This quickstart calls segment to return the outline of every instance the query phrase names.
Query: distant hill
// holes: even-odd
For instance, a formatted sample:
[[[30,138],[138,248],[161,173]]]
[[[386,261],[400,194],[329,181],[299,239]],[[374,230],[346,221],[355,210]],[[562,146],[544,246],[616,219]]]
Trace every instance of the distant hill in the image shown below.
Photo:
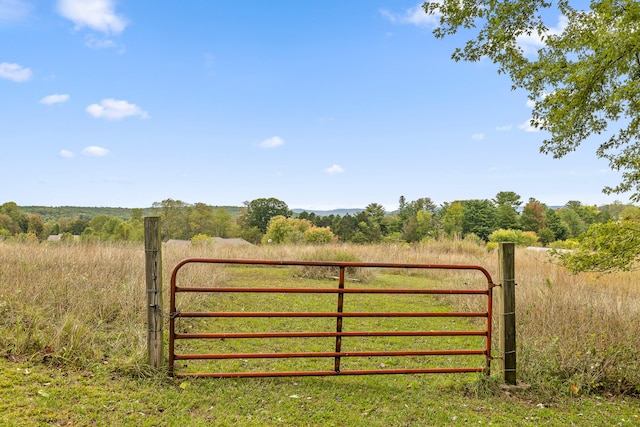
[[[99,215],[105,215],[119,218],[127,221],[131,215],[131,208],[97,207],[89,207],[67,206],[52,207],[42,206],[19,206],[20,210],[28,214],[39,214],[44,222],[51,220],[57,221],[61,218],[65,218],[87,220]],[[146,208],[145,214],[151,209]]]
[[[62,218],[89,220],[94,217],[100,215],[105,215],[119,218],[125,220],[129,220],[131,216],[131,208],[108,207],[90,207],[68,206],[51,207],[45,206],[19,206],[20,210],[28,214],[39,214],[44,222],[51,220],[56,221]],[[233,218],[241,213],[241,207],[227,206],[213,206],[213,209],[224,208]],[[143,215],[147,216],[154,213],[153,208],[148,207],[143,208]]]
[[[344,216],[348,214],[352,216],[356,214],[365,210],[361,208],[354,208],[350,209],[344,209],[322,210],[318,210],[296,209],[291,210],[296,214],[303,212],[313,213],[318,216],[327,216],[331,215],[340,216]]]

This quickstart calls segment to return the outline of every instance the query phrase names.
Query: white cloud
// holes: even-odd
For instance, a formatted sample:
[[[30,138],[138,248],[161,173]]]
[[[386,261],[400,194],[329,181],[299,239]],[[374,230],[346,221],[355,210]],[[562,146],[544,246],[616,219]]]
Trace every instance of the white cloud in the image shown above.
[[[518,37],[516,41],[519,46],[524,51],[525,55],[535,54],[541,48],[545,46],[544,37],[551,35],[560,35],[568,25],[568,19],[564,16],[560,16],[558,19],[558,23],[556,27],[550,27],[545,35],[541,35],[534,33],[527,35],[522,35]]]
[[[28,16],[32,8],[30,4],[25,1],[21,0],[0,0],[0,22],[9,22],[22,20]]]
[[[526,106],[530,108],[534,108],[536,104],[536,102],[532,100],[530,100],[530,99],[526,101]]]
[[[85,156],[92,157],[103,157],[109,154],[109,150],[105,148],[98,146],[88,146],[82,150],[82,154]]]
[[[120,34],[127,27],[127,22],[125,18],[116,14],[114,8],[114,2],[111,0],[58,0],[58,11],[64,17],[74,22],[76,30],[86,27],[108,34]]]
[[[379,12],[392,23],[405,24],[410,24],[418,26],[435,27],[438,23],[440,18],[440,14],[431,15],[427,15],[420,4],[406,10],[402,13],[395,13],[382,8]]]
[[[28,68],[26,68],[18,64],[4,62],[0,64],[0,78],[2,78],[16,82],[24,82],[29,80],[32,75],[32,71]]]
[[[277,136],[275,136],[270,138],[266,139],[259,144],[260,148],[274,148],[279,146],[284,145],[284,140]]]
[[[541,130],[540,129],[532,125],[532,120],[530,119],[519,125],[518,128],[525,131],[526,132],[538,132]]]
[[[60,157],[69,159],[74,157],[75,156],[74,153],[68,150],[62,149],[59,154],[60,156]]]
[[[324,172],[330,175],[336,174],[344,172],[344,169],[340,166],[336,164],[333,164],[331,167],[324,169]]]
[[[135,104],[131,104],[124,100],[117,100],[109,98],[102,100],[100,104],[92,104],[87,107],[86,110],[89,114],[96,118],[104,118],[108,120],[119,120],[128,117],[138,116],[143,119],[149,118],[148,113]]]
[[[108,39],[98,39],[94,37],[90,36],[85,40],[85,45],[90,48],[95,50],[102,49],[117,48],[119,45],[112,40]]]
[[[499,126],[496,127],[496,130],[499,131],[508,131],[512,129],[512,125],[510,123],[509,125]]]
[[[480,140],[484,140],[485,136],[485,134],[483,133],[477,133],[472,135],[472,139],[480,141]]]
[[[55,94],[47,96],[46,96],[39,101],[39,103],[47,105],[51,105],[61,103],[67,102],[69,98],[69,94]]]

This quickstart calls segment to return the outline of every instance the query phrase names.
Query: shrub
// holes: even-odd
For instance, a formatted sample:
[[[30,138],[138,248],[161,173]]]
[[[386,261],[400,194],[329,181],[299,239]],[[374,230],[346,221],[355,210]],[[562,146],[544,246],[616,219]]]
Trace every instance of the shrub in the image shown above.
[[[262,243],[273,243],[277,244],[292,243],[301,243],[304,239],[305,234],[312,226],[310,221],[304,219],[290,218],[283,216],[276,216],[270,219],[265,235],[262,238]]]
[[[404,240],[402,236],[402,233],[398,232],[390,232],[392,233],[388,233],[383,239],[383,243],[393,243],[405,241]]]
[[[201,246],[212,243],[213,242],[213,238],[205,234],[198,234],[194,236],[193,236],[191,240],[192,245]]]
[[[486,247],[488,251],[492,251],[497,250],[499,246],[499,242],[493,242],[489,241],[491,242],[487,242]]]
[[[495,231],[489,235],[489,241],[498,243],[501,242],[512,242],[519,246],[532,246],[536,244],[538,240],[536,233],[531,231],[524,232],[520,230],[508,229],[500,229]]]
[[[313,226],[304,232],[304,240],[306,243],[317,244],[325,244],[333,242],[335,238],[329,227],[319,227]]]
[[[479,245],[483,243],[483,240],[478,236],[474,233],[469,233],[464,236],[463,240],[470,243]]]
[[[355,254],[343,250],[323,248],[306,254],[301,258],[306,261],[327,261],[350,262],[360,262],[358,258]],[[300,277],[313,279],[324,280],[328,278],[339,276],[339,268],[332,267],[301,266],[294,269],[293,277]],[[353,280],[363,282],[372,282],[375,278],[375,272],[370,268],[347,267],[345,270],[345,275],[348,280]]]

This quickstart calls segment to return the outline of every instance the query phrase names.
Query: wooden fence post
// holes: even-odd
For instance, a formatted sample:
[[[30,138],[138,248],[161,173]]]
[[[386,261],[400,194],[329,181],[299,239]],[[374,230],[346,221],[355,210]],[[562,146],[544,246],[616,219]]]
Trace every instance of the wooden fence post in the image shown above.
[[[148,363],[156,368],[160,368],[163,363],[163,324],[162,311],[163,307],[162,300],[162,263],[160,229],[160,217],[144,217],[145,257],[146,287],[147,317],[148,334],[147,338],[148,358]]]
[[[504,242],[499,244],[499,269],[500,291],[499,332],[500,368],[503,374],[503,378],[505,383],[512,385],[516,385],[516,333],[515,310],[515,244],[510,242]]]

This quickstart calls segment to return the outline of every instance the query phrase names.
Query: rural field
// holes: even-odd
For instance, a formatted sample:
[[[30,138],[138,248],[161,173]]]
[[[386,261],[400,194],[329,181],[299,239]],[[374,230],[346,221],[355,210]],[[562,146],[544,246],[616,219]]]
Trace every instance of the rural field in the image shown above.
[[[197,379],[169,377],[167,370],[148,367],[144,249],[141,243],[35,243],[0,241],[0,426],[94,426],[106,425],[165,426],[177,425],[402,426],[449,425],[640,425],[640,290],[638,273],[594,274],[572,274],[554,263],[549,253],[516,248],[517,387],[502,385],[497,360],[493,360],[491,377],[478,373],[354,376],[330,377]],[[498,283],[498,254],[475,242],[460,240],[419,244],[218,246],[205,244],[163,245],[165,341],[168,333],[169,280],[173,267],[181,260],[192,257],[439,264],[471,264],[485,267]],[[294,269],[217,268],[196,268],[182,278],[198,287],[207,280],[249,282],[278,279],[284,283],[326,281]],[[370,285],[464,288],[474,280],[468,273],[375,270],[356,278]],[[477,302],[463,296],[438,296],[420,300],[431,310],[475,310]],[[285,312],[292,305],[301,305],[308,309],[323,309],[322,302],[292,299],[228,301],[249,310],[272,303]],[[205,310],[215,303],[200,294],[181,295],[181,304]],[[417,302],[412,298],[395,300],[382,298],[376,304],[389,304],[385,309],[403,311]],[[254,342],[225,340],[219,344],[241,352],[253,351]],[[363,362],[374,367],[406,363],[372,358]],[[443,363],[483,365],[483,358],[462,361],[452,356]],[[465,348],[479,345],[477,336],[454,343]],[[498,357],[496,309],[492,353]],[[198,328],[200,324],[179,321],[179,329]],[[179,362],[176,372],[190,372],[192,365]],[[461,328],[478,327],[476,320],[462,320]],[[314,369],[314,362],[300,361],[298,367]],[[398,343],[390,337],[383,345],[393,349]],[[448,328],[434,319],[431,328]],[[322,342],[306,342],[300,346],[322,346]],[[187,343],[188,350],[199,350],[197,343]],[[366,310],[371,301],[363,300],[359,302]],[[267,364],[256,369],[272,369]]]

